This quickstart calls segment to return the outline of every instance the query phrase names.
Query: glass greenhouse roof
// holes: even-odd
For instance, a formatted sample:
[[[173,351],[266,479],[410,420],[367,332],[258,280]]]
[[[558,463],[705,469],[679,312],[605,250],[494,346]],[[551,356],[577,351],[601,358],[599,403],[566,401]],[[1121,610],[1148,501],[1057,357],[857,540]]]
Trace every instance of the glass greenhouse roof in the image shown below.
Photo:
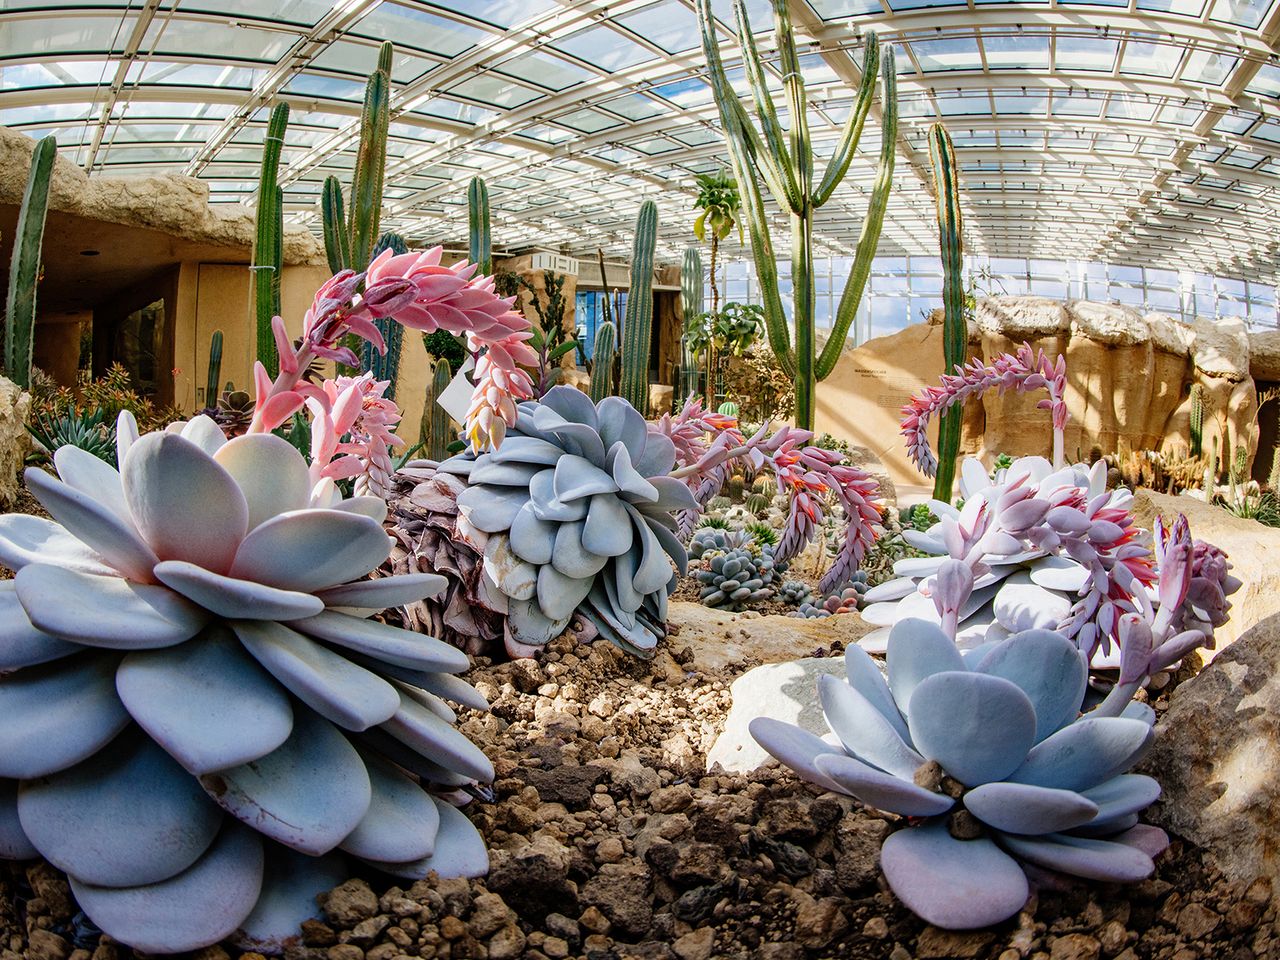
[[[268,105],[283,98],[292,108],[282,174],[289,220],[316,228],[321,181],[332,172],[347,180],[353,161],[363,83],[384,38],[396,43],[385,223],[419,242],[461,242],[466,237],[465,182],[477,172],[488,179],[496,240],[508,250],[539,246],[579,255],[626,254],[638,199],[652,197],[662,210],[662,255],[673,259],[689,240],[694,176],[725,162],[690,0],[274,0],[0,0],[0,122],[34,136],[55,133],[63,152],[94,173],[184,172],[207,181],[214,202],[251,204]],[[817,152],[829,155],[850,108],[864,32],[873,30],[898,49],[902,137],[881,254],[935,255],[936,236],[925,136],[931,122],[945,120],[958,148],[969,250],[976,255],[1124,262],[1267,280],[1280,280],[1280,0],[1126,0],[1015,2],[972,0],[787,0],[801,45]],[[869,123],[859,159],[818,223],[820,239],[831,256],[847,255],[856,243],[874,171],[877,129]],[[748,0],[766,57],[772,43],[769,0]],[[730,0],[715,0],[718,16],[729,19]],[[736,48],[722,24],[731,71]]]

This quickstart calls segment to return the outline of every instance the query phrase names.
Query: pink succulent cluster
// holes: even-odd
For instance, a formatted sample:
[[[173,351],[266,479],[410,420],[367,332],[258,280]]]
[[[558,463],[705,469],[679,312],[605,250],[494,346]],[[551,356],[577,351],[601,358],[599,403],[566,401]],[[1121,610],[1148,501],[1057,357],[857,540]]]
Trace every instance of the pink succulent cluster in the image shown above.
[[[736,418],[708,411],[692,397],[677,416],[666,415],[649,429],[669,436],[676,448],[677,477],[684,479],[702,506],[721,490],[736,464],[753,474],[766,470],[773,474],[779,493],[789,497],[788,520],[773,554],[778,563],[790,560],[815,538],[832,500],[843,506],[849,525],[841,550],[819,586],[826,593],[842,585],[857,569],[867,549],[876,539],[875,525],[881,521],[884,508],[878,498],[878,484],[859,468],[843,463],[843,454],[812,445],[813,432],[786,425],[769,435],[767,422],[749,439],[740,432]],[[690,510],[681,517],[681,534],[689,536],[701,510]]]
[[[306,402],[312,416],[311,474],[313,484],[325,479],[354,479],[356,495],[372,494],[385,499],[391,492],[390,479],[394,469],[390,451],[392,447],[404,446],[404,441],[393,432],[401,417],[397,405],[383,395],[391,381],[376,381],[371,373],[356,377],[339,377],[321,384],[324,401],[311,396]]]
[[[440,330],[466,336],[472,352],[484,351],[477,365],[477,386],[467,418],[466,430],[475,449],[500,444],[506,425],[515,424],[517,401],[532,397],[532,380],[519,365],[536,363],[537,357],[525,342],[531,335],[527,319],[512,309],[512,300],[497,296],[492,279],[475,275],[476,265],[464,263],[446,267],[441,265],[442,248],[396,256],[384,250],[363,274],[344,270],[322,285],[304,319],[303,335],[297,346],[290,341],[280,317],[272,321],[281,370],[273,382],[262,364],[255,365],[257,404],[250,432],[268,432],[285,421],[309,399],[325,406],[328,398],[323,388],[304,381],[305,368],[315,358],[331,359],[350,366],[359,365],[355,354],[344,342],[349,333],[366,340],[385,353],[386,346],[374,320],[389,317],[409,328],[425,332]]]
[[[994,387],[1002,393],[1010,389],[1026,392],[1044,388],[1050,396],[1037,404],[1038,408],[1050,410],[1052,418],[1055,468],[1063,466],[1063,433],[1068,417],[1065,399],[1066,381],[1065,357],[1060,356],[1052,362],[1043,351],[1034,352],[1029,344],[1025,343],[1013,354],[1004,354],[987,365],[978,360],[957,367],[955,374],[943,374],[939,386],[927,386],[904,407],[901,431],[906,439],[909,456],[921,472],[930,477],[936,474],[938,462],[929,445],[927,432],[929,422],[955,406]]]

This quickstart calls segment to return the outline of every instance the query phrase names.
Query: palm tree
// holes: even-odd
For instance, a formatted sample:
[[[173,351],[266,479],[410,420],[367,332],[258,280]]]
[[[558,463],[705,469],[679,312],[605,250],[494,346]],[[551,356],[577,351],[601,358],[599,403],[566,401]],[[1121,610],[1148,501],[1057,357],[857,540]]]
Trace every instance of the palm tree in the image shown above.
[[[710,235],[710,261],[711,321],[718,316],[719,296],[717,281],[718,253],[719,243],[728,237],[736,225],[742,243],[742,226],[738,219],[741,207],[741,201],[736,182],[728,173],[719,172],[696,175],[698,191],[694,206],[701,211],[693,223],[693,230],[699,242],[705,242]],[[714,406],[714,377],[716,358],[713,344],[707,349],[707,376],[706,393],[708,405]]]

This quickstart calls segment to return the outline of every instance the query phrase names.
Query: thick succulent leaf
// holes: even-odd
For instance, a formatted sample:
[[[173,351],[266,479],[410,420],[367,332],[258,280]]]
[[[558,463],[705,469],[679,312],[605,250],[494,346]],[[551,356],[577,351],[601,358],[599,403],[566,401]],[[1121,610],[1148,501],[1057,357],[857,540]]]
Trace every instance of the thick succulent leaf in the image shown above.
[[[116,577],[93,576],[45,564],[30,564],[17,573],[15,579],[16,595],[32,625],[47,633],[88,645],[114,649],[148,649],[180,644],[196,635],[210,619],[207,612],[166,587],[135,583]]]
[[[163,561],[155,567],[155,575],[165,585],[204,609],[220,617],[253,620],[291,620],[315,615],[325,608],[324,602],[312,594],[280,589],[251,581],[233,578],[214,573],[187,561]]]
[[[911,618],[900,621],[892,627],[887,644],[886,667],[889,687],[901,713],[909,717],[912,694],[919,683],[933,674],[945,671],[959,671],[964,669],[962,658],[955,645],[937,625],[919,619]]]
[[[1149,775],[1123,774],[1086,791],[1083,795],[1099,806],[1098,821],[1105,821],[1140,812],[1160,797],[1161,789],[1159,783]]]
[[[399,707],[399,695],[390,683],[337,653],[282,624],[256,621],[236,621],[231,625],[246,650],[295,696],[322,716],[344,729],[361,731],[389,719]]]
[[[672,578],[672,567],[661,543],[649,525],[638,511],[628,505],[636,542],[641,548],[640,558],[635,571],[633,583],[634,588],[640,595],[646,595],[663,589]]]
[[[103,559],[113,568],[131,579],[144,583],[153,582],[152,569],[158,561],[157,554],[130,522],[124,520],[89,496],[72,488],[37,468],[28,468],[24,474],[26,485],[32,494],[59,524]]]
[[[1060,730],[1035,746],[1028,754],[1024,763],[1007,778],[1011,781],[1078,791],[1090,789],[1125,771],[1135,763],[1150,744],[1153,734],[1151,728],[1143,721],[1123,718],[1094,718],[1086,716]]]
[[[415,860],[432,855],[440,820],[437,808],[423,788],[390,763],[373,756],[366,756],[365,761],[372,788],[372,798],[368,811],[355,829],[342,842],[341,849],[352,855],[376,861]]]
[[[938,761],[950,776],[969,786],[1001,780],[1018,768],[1035,742],[1036,716],[1030,698],[1012,682],[999,677],[965,671],[949,671],[934,674],[921,682],[913,691],[908,723],[913,743],[922,755]]]
[[[608,563],[608,557],[593,553],[585,548],[582,542],[582,535],[586,521],[573,521],[559,524],[557,531],[552,556],[552,563],[557,570],[565,576],[572,579],[582,579],[594,577]]]
[[[596,408],[598,420],[598,429],[605,447],[612,447],[613,443],[621,442],[628,450],[639,451],[644,449],[648,432],[648,428],[643,416],[625,400],[616,396],[610,396],[602,399]]]
[[[640,474],[647,477],[659,476],[669,474],[675,466],[676,452],[673,441],[665,434],[649,431],[641,454],[633,454],[633,465]]]
[[[17,597],[16,585],[12,580],[0,581],[0,676],[11,671],[48,662],[66,657],[83,650],[82,646],[43,632],[31,624]]]
[[[976,494],[992,486],[991,478],[982,462],[974,457],[965,457],[961,462],[959,484],[962,496],[967,500]]]
[[[97,752],[127,726],[130,718],[115,690],[116,656],[103,654],[29,668],[4,679],[0,686],[0,778],[31,779],[64,770]]]
[[[488,579],[494,583],[503,594],[510,598],[526,600],[535,596],[539,567],[520,558],[511,547],[509,538],[502,534],[491,534],[486,542],[483,557],[484,571]]]
[[[310,711],[296,711],[292,735],[274,751],[250,763],[200,776],[200,782],[208,794],[226,811],[264,835],[302,853],[317,856],[333,850],[359,823],[370,806],[371,788],[367,771],[357,751],[332,724]]]
[[[553,438],[571,455],[580,456],[596,465],[603,464],[605,457],[605,448],[595,428],[583,424],[564,421],[554,412],[543,405],[534,413],[534,422],[548,439]]]
[[[1123,833],[1110,838],[1112,842],[1119,843],[1129,846],[1141,851],[1154,860],[1169,847],[1170,840],[1165,831],[1155,826],[1144,824],[1139,824],[1130,828]]]
[[[599,631],[600,635],[628,654],[644,659],[652,658],[658,640],[665,636],[664,624],[646,620],[636,614],[622,610],[617,606],[616,593],[611,587],[612,579],[599,578],[589,594],[587,603],[580,607],[580,611]],[[604,581],[605,587],[601,587],[600,580]]]
[[[804,779],[828,789],[843,792],[848,792],[820,769],[816,762],[818,757],[826,755],[843,756],[840,748],[796,725],[767,717],[757,717],[749,722],[748,728],[751,735],[762,748],[781,763],[794,771]]]
[[[16,572],[31,563],[45,563],[93,575],[114,576],[119,572],[107,565],[103,558],[70,534],[59,524],[45,518],[19,513],[0,515],[0,564]]]
[[[326,606],[338,606],[355,607],[379,610],[413,603],[442,593],[448,587],[448,580],[440,575],[428,573],[410,573],[350,583],[320,591],[317,595]]]
[[[456,724],[457,714],[444,700],[424,689],[407,683],[396,682],[395,687],[399,693],[426,707],[450,725]]]
[[[663,524],[646,515],[645,518],[649,528],[656,538],[664,551],[675,564],[680,575],[686,575],[688,570],[688,552],[677,536]]]
[[[497,462],[487,455],[479,458],[473,467],[468,479],[471,484],[489,484],[497,486],[504,486],[526,488],[534,475],[544,469],[543,465],[505,462]]]
[[[917,591],[917,581],[909,577],[900,577],[883,582],[869,589],[863,597],[864,601],[869,605],[883,602],[887,603],[899,600]]]
[[[223,814],[205,795],[198,783],[150,739],[135,730],[120,736],[86,761],[52,776],[23,782],[17,806],[24,831],[48,861],[85,883],[110,887],[129,887],[161,882],[189,868],[209,847],[223,822]]]
[[[396,627],[331,611],[326,611],[314,617],[291,622],[292,628],[318,638],[410,669],[431,670],[459,673],[469,668],[469,661],[465,653],[435,638]]]
[[[531,503],[526,503],[518,512],[511,524],[509,537],[512,552],[522,560],[538,565],[550,563],[558,526],[555,522],[541,519],[537,516]],[[616,497],[602,496],[594,499],[599,499],[617,503]]]
[[[441,673],[423,673],[412,671],[401,671],[398,675],[388,671],[388,675],[392,675],[440,697],[466,707],[481,711],[488,711],[491,705],[471,684],[453,675]]]
[[[1071,600],[1062,593],[1046,589],[1034,583],[1027,572],[1021,570],[1006,579],[1000,587],[993,602],[996,619],[1007,629],[1014,633],[1036,629],[1050,631],[1056,629],[1058,625],[1070,612]]]
[[[227,573],[248,528],[248,505],[235,479],[194,443],[174,434],[158,432],[141,437],[132,447],[121,468],[125,498],[139,532],[161,560],[187,560],[218,573]]]
[[[424,879],[433,871],[440,879],[481,877],[488,873],[489,867],[488,853],[482,837],[462,812],[440,799],[431,797],[440,817],[434,853],[430,857],[408,862],[368,861],[376,867],[394,875],[412,879]]]
[[[136,419],[133,413],[127,410],[122,410],[117,417],[116,426],[116,436],[117,464],[123,464],[129,450],[138,439],[140,435]]]
[[[579,604],[584,600],[591,590],[594,575],[582,577],[571,577],[565,575],[552,565],[545,565],[537,569],[537,595],[538,605],[542,612],[548,619],[557,622],[569,619]]]
[[[149,735],[192,774],[198,775],[253,761],[277,749],[290,734],[294,718],[287,694],[243,649],[229,631],[219,626],[206,631],[198,641],[170,649],[132,653],[120,664],[114,683],[127,710]]]
[[[613,610],[619,615],[633,615],[643,603],[643,595],[636,585],[637,575],[644,549],[643,544],[636,541],[628,551],[613,559],[613,575],[600,578],[603,582]]]
[[[1087,668],[1076,645],[1058,633],[1042,630],[1030,630],[1016,634],[994,647],[975,667],[976,672],[1000,677],[1012,681],[1028,695],[1036,711],[1036,743],[1077,718],[1087,684]]]
[[[553,479],[553,492],[558,500],[565,503],[603,493],[617,493],[619,488],[610,475],[586,459],[576,456],[566,454],[555,465]]]
[[[542,647],[559,636],[568,625],[569,617],[559,620],[552,620],[543,613],[536,599],[524,600],[513,599],[509,602],[507,620],[505,628],[510,638],[521,644],[532,647]]]
[[[251,913],[260,895],[263,873],[263,844],[255,832],[232,822],[226,824],[212,846],[192,867],[172,878],[156,884],[121,888],[94,886],[69,877],[73,894],[91,920],[114,939],[146,953],[167,954],[196,950],[219,942],[238,928]]]
[[[433,762],[478,781],[491,782],[494,777],[493,766],[483,752],[454,727],[447,723],[426,707],[401,691],[401,706],[395,715],[380,727],[389,734]]]
[[[541,399],[540,404],[553,411],[566,421],[585,425],[594,431],[598,431],[599,423],[596,407],[588,395],[573,387],[566,385],[559,385],[548,390]]]
[[[943,556],[909,557],[894,562],[893,567],[895,577],[910,577],[915,578],[930,577],[937,573],[949,557]]]
[[[521,436],[508,436],[499,448],[488,455],[493,463],[519,463],[546,466],[553,466],[560,457],[564,455],[564,450],[559,446],[541,438]]]
[[[387,520],[387,503],[379,497],[366,495],[343,499],[331,504],[330,508],[338,511],[351,513],[368,517],[381,525]]]
[[[525,489],[475,486],[466,488],[457,498],[459,508],[474,527],[486,533],[502,532],[509,528],[520,509],[529,501],[530,491]]]
[[[981,785],[966,793],[964,799],[965,806],[979,819],[998,830],[1018,834],[1045,834],[1074,828],[1095,818],[1099,809],[1096,803],[1073,791],[1007,782],[994,782]]]
[[[1027,901],[1029,889],[1025,875],[1017,863],[987,838],[963,841],[951,837],[944,820],[935,820],[918,827],[899,830],[886,839],[881,851],[881,865],[892,891],[913,913],[935,926],[952,930],[978,929],[999,923],[1017,913]]]
[[[630,453],[620,443],[614,445],[608,458],[611,462],[610,471],[619,491],[630,501],[637,502],[656,503],[659,498],[658,489],[635,469],[631,460]]]
[[[228,575],[241,579],[254,581],[283,589],[308,593],[359,579],[378,567],[390,554],[390,541],[381,525],[368,517],[335,510],[309,509],[279,515],[252,530],[240,546]]]
[[[887,718],[865,697],[846,682],[831,675],[822,675],[818,681],[818,695],[827,723],[848,752],[862,761],[908,782],[927,760],[904,741]]]
[[[897,707],[881,669],[864,649],[852,645],[846,649],[844,658],[848,685],[864,697],[891,726],[904,743],[910,745],[910,735],[905,721]]]
[[[868,806],[910,817],[924,817],[945,813],[955,805],[950,797],[920,787],[910,780],[888,774],[855,758],[826,752],[814,758],[814,766],[827,778],[838,785],[841,791],[854,797]]]
[[[280,514],[303,509],[308,506],[312,484],[306,462],[300,453],[285,439],[271,434],[246,434],[226,442],[212,458],[233,477],[245,498],[248,509],[248,529],[252,530],[267,520]]]
[[[180,435],[198,447],[209,456],[214,456],[227,442],[227,438],[218,425],[210,416],[200,414],[193,417],[182,428]]]
[[[1018,858],[1044,868],[1088,879],[1106,882],[1137,882],[1151,875],[1154,870],[1152,859],[1143,852],[1127,845],[1099,839],[1078,837],[1057,833],[1040,837],[1018,836],[1003,834],[997,835],[1001,846]]]
[[[1156,719],[1155,711],[1148,704],[1136,701],[1131,701],[1121,712],[1120,716],[1124,718],[1139,720],[1145,723],[1149,726],[1154,726]]]
[[[316,897],[331,890],[350,876],[350,869],[345,858],[336,853],[320,857],[307,856],[273,844],[267,853],[261,893],[252,911],[232,936],[232,941],[243,950],[270,955],[278,955],[301,945],[301,926],[306,920],[319,918],[322,913]]]
[[[581,541],[584,548],[593,554],[608,557],[618,556],[630,548],[633,538],[628,515],[623,502],[614,494],[600,494],[592,497],[582,532]]]
[[[38,858],[40,854],[23,830],[18,813],[18,780],[0,779],[0,859],[15,860],[25,860]]]
[[[528,493],[535,516],[546,521],[565,522],[584,519],[587,514],[590,502],[588,497],[569,502],[563,502],[557,498],[554,488],[555,471],[545,470],[535,476],[531,482]]]
[[[689,509],[696,509],[698,504],[687,484],[678,479],[666,476],[649,477],[649,481],[658,492],[658,499],[647,506],[666,512],[671,512]]]
[[[1077,594],[1090,581],[1091,573],[1087,568],[1066,557],[1050,555],[1037,560],[1029,571],[1030,580],[1035,584],[1048,590],[1071,594]]]
[[[125,500],[121,478],[118,470],[98,457],[72,444],[67,444],[55,450],[53,458],[59,478],[67,485],[93,499],[127,523],[132,523],[128,506]]]
[[[379,727],[352,735],[362,749],[387,759],[411,774],[420,778],[423,783],[448,789],[471,786],[474,781],[470,778],[447,769],[423,757],[407,745],[396,739]]]
[[[1139,819],[1137,813],[1132,813],[1104,819],[1100,818],[1075,828],[1069,832],[1075,836],[1114,839],[1116,835],[1138,824]]]

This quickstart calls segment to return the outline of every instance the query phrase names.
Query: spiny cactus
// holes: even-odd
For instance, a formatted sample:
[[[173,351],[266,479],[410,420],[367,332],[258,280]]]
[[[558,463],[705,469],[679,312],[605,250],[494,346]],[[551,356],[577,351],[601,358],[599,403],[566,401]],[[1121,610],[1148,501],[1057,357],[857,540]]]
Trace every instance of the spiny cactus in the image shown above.
[[[278,358],[271,320],[280,314],[280,276],[283,260],[282,248],[283,195],[278,183],[280,161],[290,112],[289,104],[281,102],[273,108],[269,120],[263,149],[257,201],[255,238],[251,268],[256,338],[256,355],[273,378],[278,373]]]
[[[1191,457],[1200,457],[1202,453],[1204,414],[1204,387],[1198,383],[1191,386],[1190,395],[1190,439],[1189,448]]]
[[[963,276],[962,224],[956,161],[951,139],[941,122],[931,125],[928,138],[936,202],[943,280],[944,325],[943,330],[944,364],[946,372],[953,373],[965,363],[968,337]],[[950,502],[960,444],[963,413],[961,404],[955,404],[941,416],[938,429],[938,464],[933,494],[935,499]]]
[[[649,407],[649,379],[653,306],[653,274],[658,222],[657,206],[653,201],[644,201],[637,217],[630,270],[630,281],[623,325],[622,366],[620,396],[647,417]]]
[[[604,398],[613,394],[613,376],[616,352],[616,329],[613,323],[604,321],[597,328],[593,351],[593,366],[590,385],[590,394],[592,401],[598,403]]]
[[[219,393],[218,387],[220,380],[221,366],[223,351],[223,334],[221,330],[217,330],[211,335],[210,349],[205,390],[205,397],[206,407],[211,408],[216,406]]]
[[[1203,489],[1207,498],[1212,499],[1216,488],[1219,470],[1219,442],[1218,437],[1211,437],[1211,449],[1204,475]]]
[[[720,404],[717,410],[719,414],[736,418],[739,416],[739,405],[735,402],[727,401]]]
[[[469,260],[478,265],[478,272],[489,276],[492,272],[492,251],[490,231],[490,211],[487,187],[484,180],[477,175],[470,180],[468,192]]]
[[[442,461],[449,456],[448,447],[456,438],[449,415],[438,401],[440,396],[452,381],[453,375],[448,361],[442,358],[434,362],[432,378],[427,390],[426,403],[421,421],[420,440],[426,447],[427,459]]]
[[[4,363],[6,375],[23,390],[31,387],[31,376],[37,292],[41,271],[41,250],[56,150],[56,138],[49,136],[39,141],[33,151],[27,183],[19,211],[11,259],[5,317]]]

